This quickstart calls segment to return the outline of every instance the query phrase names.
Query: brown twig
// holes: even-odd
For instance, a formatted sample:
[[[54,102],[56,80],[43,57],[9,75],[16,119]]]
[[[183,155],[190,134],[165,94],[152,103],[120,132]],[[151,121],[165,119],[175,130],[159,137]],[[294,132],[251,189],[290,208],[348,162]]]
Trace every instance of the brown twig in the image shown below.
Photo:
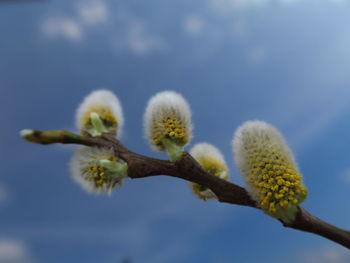
[[[22,135],[28,141],[41,144],[61,143],[66,144],[79,144],[89,146],[113,148],[116,156],[124,160],[128,165],[128,176],[133,179],[161,175],[166,175],[179,178],[197,183],[208,187],[215,193],[220,202],[252,207],[259,209],[255,201],[251,199],[249,195],[245,189],[237,185],[214,176],[202,169],[198,163],[186,151],[179,160],[174,163],[166,160],[161,160],[144,156],[129,150],[119,141],[113,137],[108,135],[104,135],[100,137],[90,137],[82,136],[66,131],[61,131],[57,130],[44,132],[36,130],[29,130]],[[340,244],[349,249],[350,249],[350,232],[334,226],[312,215],[304,209],[299,207],[295,220],[291,223],[280,221],[284,226],[295,229],[316,234]]]

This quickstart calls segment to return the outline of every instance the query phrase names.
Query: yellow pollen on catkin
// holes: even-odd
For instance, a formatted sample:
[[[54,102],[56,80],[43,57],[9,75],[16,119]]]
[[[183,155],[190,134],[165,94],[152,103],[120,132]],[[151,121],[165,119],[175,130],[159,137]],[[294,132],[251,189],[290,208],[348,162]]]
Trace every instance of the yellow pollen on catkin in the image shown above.
[[[216,176],[220,176],[223,172],[227,171],[227,169],[226,165],[219,161],[215,159],[208,156],[207,157],[203,157],[199,159],[197,159],[198,163],[200,164],[203,169],[212,174]]]
[[[85,176],[86,180],[94,182],[95,186],[95,187],[99,187],[103,185],[104,184],[108,187],[112,185],[113,184],[109,177],[106,174],[106,169],[98,164],[98,162],[92,161],[91,162],[86,164],[84,170],[82,171]],[[109,155],[103,156],[102,155],[98,157],[105,160],[113,161],[117,161],[117,158],[113,156],[107,156]]]
[[[108,132],[115,136],[117,135],[118,127],[119,124],[117,118],[109,107],[94,107],[88,110],[82,119],[82,122],[80,126],[80,131],[82,135],[86,136],[90,134],[89,131],[93,130],[93,126],[91,120],[91,113],[94,112],[98,114],[105,127],[108,129]]]
[[[225,164],[221,162],[216,159],[209,157],[211,156],[208,156],[197,159],[198,163],[200,164],[202,168],[213,175],[220,177],[223,173],[228,172]],[[213,198],[216,196],[210,191],[213,195],[208,196],[208,191],[210,190],[206,187],[196,183],[191,182],[191,187],[194,193],[202,200],[206,200],[209,198]],[[206,194],[202,193],[206,192]]]
[[[164,150],[164,147],[162,143],[162,139],[169,139],[175,142],[179,145],[182,146],[186,145],[189,140],[189,135],[187,130],[184,124],[178,116],[174,114],[170,114],[172,115],[164,116],[159,119],[155,120],[152,126],[152,138],[153,144],[157,146],[160,150]]]
[[[97,166],[92,167],[86,168],[85,173],[85,174],[89,174],[86,179],[94,182],[96,187],[100,186],[101,185],[106,181],[105,170],[104,168]]]
[[[303,199],[301,196],[296,198],[295,194],[306,195],[306,189],[302,184],[300,175],[292,162],[277,150],[270,146],[262,147],[257,143],[252,142],[246,145],[245,149],[247,150],[248,162],[251,168],[248,177],[248,182],[255,182],[251,185],[260,201],[260,204],[264,210],[273,213],[277,211],[281,208],[285,208],[290,204],[296,205]]]

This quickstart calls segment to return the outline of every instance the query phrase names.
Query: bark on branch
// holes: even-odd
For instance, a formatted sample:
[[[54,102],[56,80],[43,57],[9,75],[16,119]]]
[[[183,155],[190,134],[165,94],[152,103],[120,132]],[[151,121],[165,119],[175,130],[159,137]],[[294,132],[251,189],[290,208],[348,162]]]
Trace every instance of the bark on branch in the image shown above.
[[[116,156],[124,160],[128,165],[128,176],[134,179],[153,176],[166,175],[179,178],[197,183],[205,186],[211,189],[216,195],[219,201],[227,203],[251,207],[260,209],[254,200],[252,200],[245,189],[237,185],[214,176],[202,169],[198,163],[194,160],[190,154],[184,152],[182,156],[178,161],[174,162],[147,157],[134,152],[125,147],[120,141],[109,135],[105,135],[98,137],[92,137],[82,136],[66,131],[57,130],[45,131],[32,130],[22,135],[25,139],[33,143],[46,144],[60,143],[67,144],[77,144],[89,146],[113,148]],[[304,209],[299,207],[295,220],[291,223],[287,223],[280,220],[283,226],[307,232],[313,233],[333,241],[350,249],[350,231],[345,230],[332,225],[314,216]]]

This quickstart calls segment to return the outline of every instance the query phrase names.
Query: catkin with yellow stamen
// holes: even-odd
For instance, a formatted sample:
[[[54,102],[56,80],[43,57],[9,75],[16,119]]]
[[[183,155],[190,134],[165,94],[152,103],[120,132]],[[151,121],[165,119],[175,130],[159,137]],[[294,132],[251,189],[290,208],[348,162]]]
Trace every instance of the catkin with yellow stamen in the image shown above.
[[[77,118],[76,116],[77,127],[82,135],[90,135],[95,136],[100,135],[103,133],[109,133],[115,136],[120,136],[124,120],[121,105],[118,99],[115,94],[110,91],[106,90],[96,90],[87,96],[79,107],[77,111]],[[94,116],[100,124],[100,127],[96,127],[96,125],[94,122]]]
[[[297,205],[304,201],[308,192],[302,182],[302,178],[292,152],[285,142],[284,138],[278,130],[271,125],[261,121],[248,121],[238,128],[234,136],[233,143],[233,149],[235,162],[249,187],[248,191],[252,197],[261,207],[266,213],[276,218],[290,222],[294,220],[297,210]]]
[[[214,146],[210,144],[206,143],[199,143],[191,148],[190,153],[197,161],[201,166],[202,168],[213,175],[217,176],[225,180],[229,181],[230,177],[226,163],[223,156],[219,150]],[[190,182],[190,185],[194,194],[198,196],[200,199],[204,200],[216,198],[215,194],[211,190],[205,186],[196,183]]]
[[[87,147],[83,146],[76,151],[71,162],[71,169],[72,175],[76,182],[81,185],[84,190],[93,193],[110,193],[117,185],[121,185],[122,181],[127,175],[127,165],[121,160],[115,157],[112,149],[107,148]],[[112,163],[113,170],[111,167]]]
[[[185,99],[178,93],[170,91],[165,91],[157,94],[150,99],[147,106],[144,116],[144,124],[145,136],[149,141],[153,148],[160,151],[167,151],[170,156],[174,151],[176,160],[177,154],[181,153],[182,149],[190,140],[192,136],[191,111],[189,106]]]

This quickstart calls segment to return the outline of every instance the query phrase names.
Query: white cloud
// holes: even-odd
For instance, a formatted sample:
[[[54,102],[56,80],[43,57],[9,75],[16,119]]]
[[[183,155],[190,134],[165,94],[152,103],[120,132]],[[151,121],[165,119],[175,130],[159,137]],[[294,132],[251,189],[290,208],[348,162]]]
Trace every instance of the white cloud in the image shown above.
[[[197,36],[203,32],[204,26],[204,22],[202,17],[198,15],[190,15],[185,18],[183,22],[183,25],[185,32],[191,36]]]
[[[42,23],[42,31],[44,35],[51,38],[55,38],[62,37],[68,40],[76,42],[81,40],[83,36],[83,30],[81,26],[78,22],[73,19],[65,17],[56,17],[54,18],[46,18]]]
[[[163,39],[153,34],[148,31],[145,23],[141,21],[129,21],[126,26],[127,30],[126,36],[118,36],[115,42],[115,46],[118,50],[122,50],[126,49],[137,55],[144,55],[152,52],[166,49],[166,45]]]
[[[10,194],[7,188],[2,184],[0,184],[0,205],[3,204],[5,204],[9,202],[10,198]]]
[[[76,42],[81,41],[87,29],[86,27],[90,25],[96,25],[108,22],[109,15],[108,10],[106,6],[103,1],[92,0],[90,1],[81,2],[78,6],[76,12],[79,14],[72,18],[64,16],[53,17],[49,17],[43,20],[41,24],[41,28],[42,32],[46,37],[53,38],[64,38],[70,41]]]
[[[26,246],[21,242],[16,240],[8,240],[4,239],[6,240],[0,240],[0,262],[3,263],[27,263],[31,261],[29,257],[28,250]]]
[[[66,16],[48,17],[41,22],[41,30],[44,35],[49,38],[62,38],[74,42],[80,42],[90,31],[92,26],[103,24],[107,25],[109,29],[113,26],[113,32],[107,30],[108,33],[104,39],[111,42],[113,47],[117,52],[126,50],[137,55],[143,55],[148,54],[154,51],[165,50],[167,46],[164,40],[160,37],[150,32],[147,27],[145,22],[130,17],[127,12],[123,11],[119,12],[118,19],[111,21],[108,9],[104,1],[92,0],[88,0],[78,4],[75,10],[77,14],[71,18]]]
[[[325,248],[304,253],[301,257],[301,262],[304,263],[346,263],[350,262],[350,254],[347,249],[338,247],[331,247],[329,248]]]
[[[101,23],[105,23],[108,21],[109,15],[108,10],[104,2],[102,1],[98,1],[94,0],[96,1],[91,1],[85,2],[80,4],[78,8],[79,17],[80,21],[90,25],[96,25]]]

